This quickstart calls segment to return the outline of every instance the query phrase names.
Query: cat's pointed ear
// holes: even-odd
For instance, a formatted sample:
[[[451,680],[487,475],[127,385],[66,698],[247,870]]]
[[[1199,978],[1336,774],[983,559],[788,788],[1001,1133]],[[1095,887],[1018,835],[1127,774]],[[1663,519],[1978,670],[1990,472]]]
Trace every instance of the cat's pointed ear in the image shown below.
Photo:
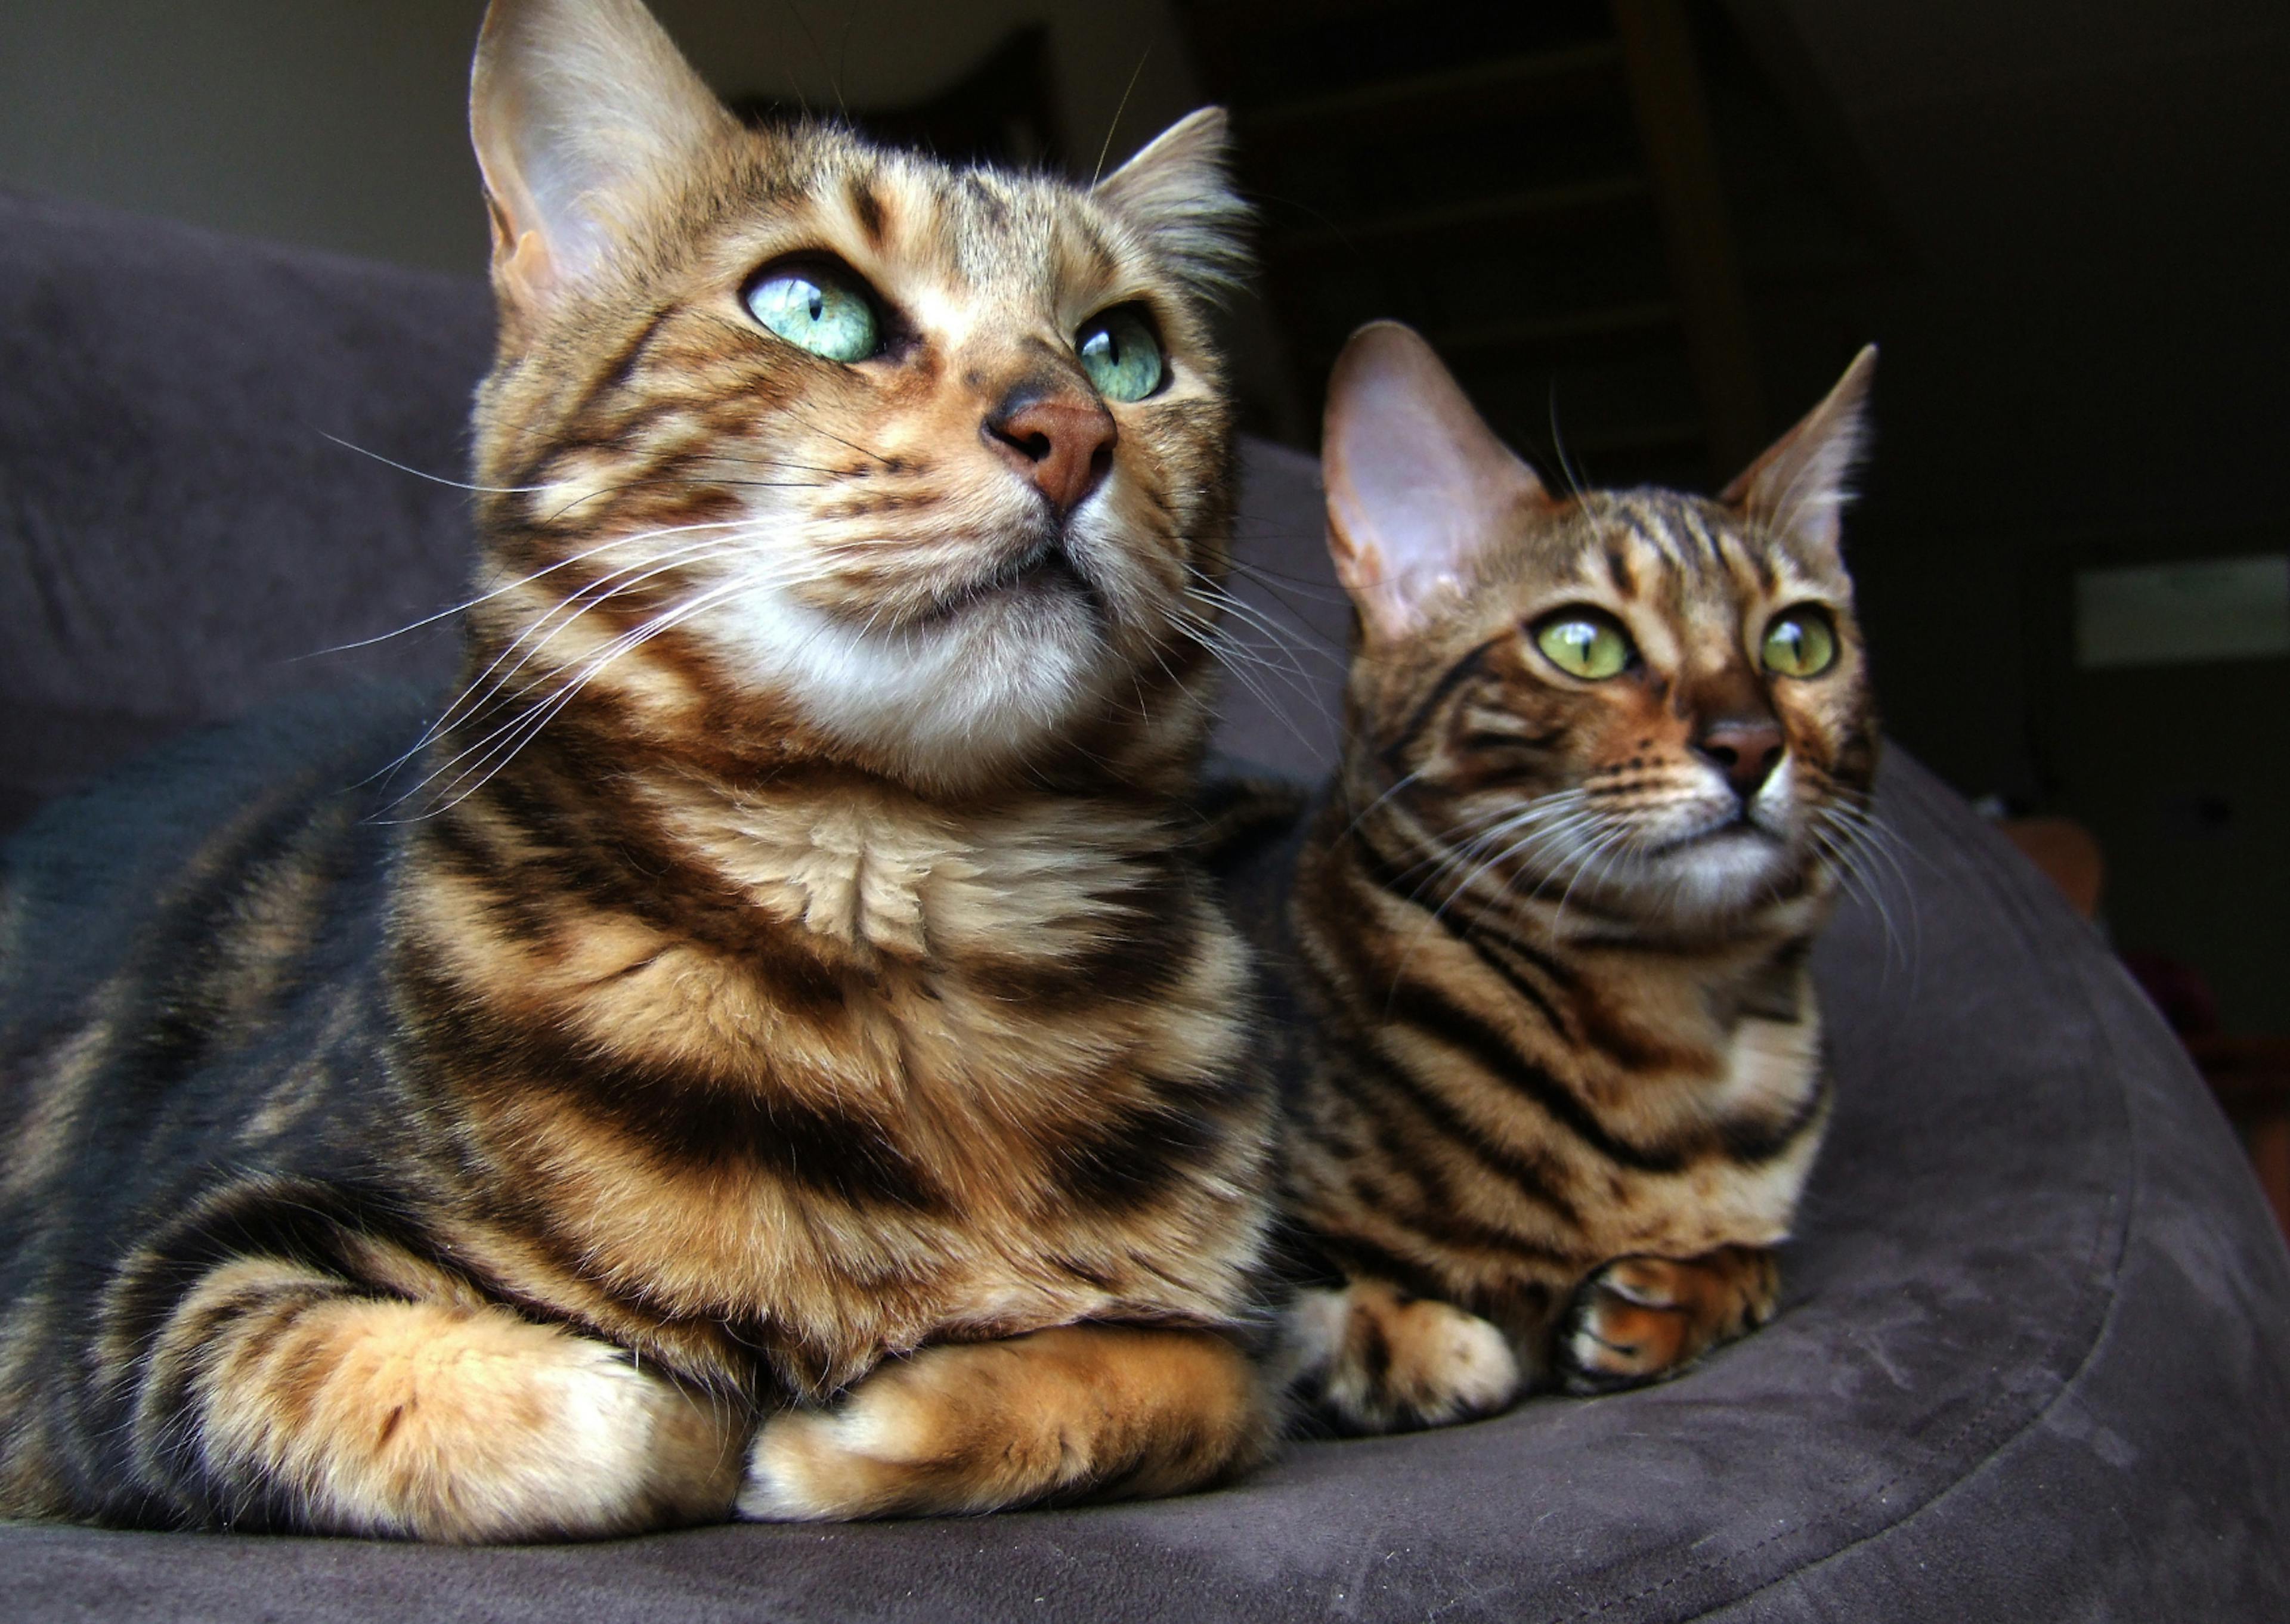
[[[481,30],[472,72],[469,122],[493,225],[493,279],[506,308],[532,311],[594,273],[695,155],[737,126],[639,0],[492,0]]]
[[[1403,637],[1428,624],[1468,590],[1479,553],[1514,533],[1551,499],[1533,470],[1495,436],[1427,342],[1405,324],[1378,321],[1354,332],[1334,364],[1325,412],[1323,457],[1331,550],[1338,574],[1358,609],[1371,641]]]
[[[1838,551],[1843,507],[1852,499],[1851,475],[1866,445],[1866,402],[1878,351],[1873,343],[1860,351],[1827,397],[1724,489],[1718,500],[1750,517],[1829,553]]]
[[[1210,107],[1196,110],[1169,127],[1111,174],[1093,185],[1093,197],[1130,224],[1205,294],[1219,297],[1238,289],[1253,267],[1246,234],[1252,212],[1233,188],[1229,166],[1229,120],[1222,108]]]

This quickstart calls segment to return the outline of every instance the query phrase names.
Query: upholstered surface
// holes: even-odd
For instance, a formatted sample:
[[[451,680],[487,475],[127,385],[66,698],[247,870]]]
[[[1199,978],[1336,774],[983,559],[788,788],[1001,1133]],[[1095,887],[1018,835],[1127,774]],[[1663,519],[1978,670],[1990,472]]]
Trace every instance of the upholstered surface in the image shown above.
[[[2089,931],[1942,787],[1896,754],[1881,781],[1893,853],[1820,950],[1840,1100],[1774,1324],[1668,1387],[1592,1400],[1538,1399],[1493,1422],[1411,1437],[1295,1445],[1274,1468],[1221,1493],[1129,1507],[829,1529],[731,1526],[584,1548],[480,1550],[0,1526],[0,1618],[110,1620],[2256,1620],[2283,1616],[2290,1579],[2290,1266],[2225,1127],[2174,1043]],[[460,568],[460,497],[329,447],[322,430],[452,475],[457,417],[484,356],[483,301],[472,287],[49,205],[0,199],[0,770],[27,803],[141,740],[335,673],[290,655],[381,629],[447,601]],[[1325,752],[1332,627],[1308,464],[1253,452],[1244,554],[1320,632],[1294,666],[1317,701],[1236,707],[1225,748],[1298,767]],[[432,647],[382,668],[434,677],[444,655]]]
[[[364,676],[428,676],[450,658],[450,637],[408,637],[352,655],[318,656],[330,644],[383,633],[454,600],[466,560],[465,493],[396,470],[338,441],[452,480],[461,480],[467,396],[489,357],[491,316],[482,289],[461,281],[220,236],[174,225],[0,193],[0,826],[122,748],[264,698]]]

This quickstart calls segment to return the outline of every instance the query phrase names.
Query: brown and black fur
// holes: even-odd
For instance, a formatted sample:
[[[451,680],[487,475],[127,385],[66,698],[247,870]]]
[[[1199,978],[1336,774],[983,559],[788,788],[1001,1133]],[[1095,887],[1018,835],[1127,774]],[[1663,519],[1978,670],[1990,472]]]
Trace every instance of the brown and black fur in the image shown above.
[[[1270,1102],[1249,1060],[1245,956],[1189,858],[1177,799],[1194,772],[1208,704],[1208,627],[1230,520],[1233,447],[1207,306],[1238,260],[1215,119],[1197,116],[1093,190],[883,152],[829,128],[744,132],[705,93],[633,0],[501,0],[482,41],[472,116],[494,210],[502,347],[476,414],[480,557],[460,693],[425,734],[398,709],[198,742],[108,795],[50,811],[0,870],[0,1516],[481,1540],[589,1536],[717,1517],[838,1517],[1179,1491],[1245,1469],[1269,1447],[1269,1403],[1244,1354],[1267,1218]],[[876,291],[893,335],[880,357],[845,365],[797,349],[744,317],[741,289],[785,255],[831,256]],[[1078,321],[1125,300],[1151,312],[1173,381],[1133,404],[1099,402],[1069,348]],[[992,425],[1041,399],[1105,428],[1096,484],[1066,511]],[[556,156],[589,182],[568,191],[533,154],[602,99],[601,135]]]
[[[1774,1249],[1785,1237],[1830,1111],[1808,949],[1831,908],[1843,856],[1860,839],[1878,743],[1835,521],[1869,365],[1865,356],[1826,405],[1717,500],[1653,490],[1553,496],[1488,433],[1420,339],[1383,324],[1363,331],[1336,370],[1327,444],[1333,549],[1361,612],[1342,766],[1295,865],[1292,929],[1306,1051],[1290,1113],[1289,1212],[1330,1273],[1294,1309],[1298,1380],[1338,1428],[1374,1431],[1465,1420],[1541,1386],[1589,1391],[1662,1377],[1771,1315],[1778,1289]],[[1611,614],[1638,650],[1629,669],[1594,683],[1559,669],[1537,646],[1534,628],[1574,604]],[[1758,650],[1773,615],[1819,604],[1837,627],[1837,664],[1801,680],[1765,671]],[[1767,772],[1735,765],[1735,743],[1755,737]]]

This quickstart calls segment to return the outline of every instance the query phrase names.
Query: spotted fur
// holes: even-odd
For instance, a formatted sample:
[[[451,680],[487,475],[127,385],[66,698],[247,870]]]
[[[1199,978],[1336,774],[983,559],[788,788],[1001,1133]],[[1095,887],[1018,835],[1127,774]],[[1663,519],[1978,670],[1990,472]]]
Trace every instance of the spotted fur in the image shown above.
[[[709,96],[635,0],[496,0],[479,47],[472,121],[493,212],[502,340],[475,413],[478,562],[458,696],[421,737],[390,709],[201,741],[112,794],[49,813],[5,869],[0,1151],[0,1516],[481,1540],[590,1536],[723,1516],[841,1517],[1182,1490],[1245,1469],[1268,1446],[1269,1404],[1240,1344],[1255,1318],[1271,1106],[1249,1058],[1246,962],[1190,860],[1176,799],[1194,774],[1210,698],[1207,633],[1230,525],[1234,446],[1209,306],[1242,262],[1216,114],[1196,115],[1094,188],[882,151],[836,128],[747,132]],[[742,290],[788,255],[837,260],[877,294],[889,344],[850,365],[805,352],[748,318]],[[1120,303],[1146,310],[1168,354],[1168,382],[1134,404],[1101,402],[1073,351],[1078,324]],[[1104,428],[1092,485],[1061,505],[993,424],[1043,399]]]
[[[1333,551],[1361,613],[1342,768],[1294,870],[1293,930],[1307,1047],[1291,1118],[1290,1208],[1306,1244],[1330,1268],[1293,1314],[1294,1374],[1337,1427],[1368,1431],[1447,1423],[1494,1411],[1537,1387],[1592,1390],[1666,1376],[1774,1311],[1774,1263],[1830,1114],[1808,955],[1862,828],[1878,742],[1836,521],[1870,365],[1865,356],[1827,403],[1717,500],[1648,489],[1554,496],[1487,431],[1435,357],[1407,330],[1380,324],[1356,337],[1333,383],[1326,448]],[[1610,614],[1637,651],[1629,669],[1595,682],[1565,671],[1538,647],[1535,628],[1576,604]],[[1759,644],[1775,614],[1818,604],[1837,628],[1837,663],[1814,677],[1776,676],[1761,665]],[[1772,727],[1769,774],[1734,767],[1728,743]]]

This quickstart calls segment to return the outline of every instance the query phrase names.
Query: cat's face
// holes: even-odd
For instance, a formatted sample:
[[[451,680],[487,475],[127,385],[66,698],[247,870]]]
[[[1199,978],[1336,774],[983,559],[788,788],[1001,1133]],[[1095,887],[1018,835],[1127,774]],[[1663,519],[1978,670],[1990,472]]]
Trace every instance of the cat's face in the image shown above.
[[[1221,118],[1196,115],[1096,188],[941,165],[820,128],[763,134],[740,129],[691,76],[641,9],[621,0],[496,5],[480,54],[474,116],[493,204],[505,344],[480,414],[480,483],[515,489],[488,516],[500,579],[549,572],[490,607],[500,628],[573,676],[609,655],[583,692],[623,701],[665,727],[704,702],[709,729],[776,736],[917,780],[953,784],[1005,769],[1093,727],[1197,727],[1200,652],[1229,527],[1231,433],[1207,303],[1237,263],[1237,205],[1221,174]],[[573,592],[595,605],[551,639]]]
[[[1368,338],[1372,378],[1340,366],[1330,431],[1332,518],[1338,559],[1362,611],[1363,641],[1352,677],[1354,793],[1394,792],[1439,852],[1437,883],[1482,882],[1574,900],[1589,916],[1702,928],[1743,918],[1767,903],[1822,891],[1842,850],[1854,843],[1876,762],[1876,737],[1864,652],[1835,530],[1866,367],[1720,500],[1646,490],[1555,499],[1489,436],[1450,462],[1461,436],[1485,432],[1411,334]],[[1409,425],[1445,440],[1446,450],[1403,449]],[[1406,518],[1437,500],[1446,516],[1428,528]]]

